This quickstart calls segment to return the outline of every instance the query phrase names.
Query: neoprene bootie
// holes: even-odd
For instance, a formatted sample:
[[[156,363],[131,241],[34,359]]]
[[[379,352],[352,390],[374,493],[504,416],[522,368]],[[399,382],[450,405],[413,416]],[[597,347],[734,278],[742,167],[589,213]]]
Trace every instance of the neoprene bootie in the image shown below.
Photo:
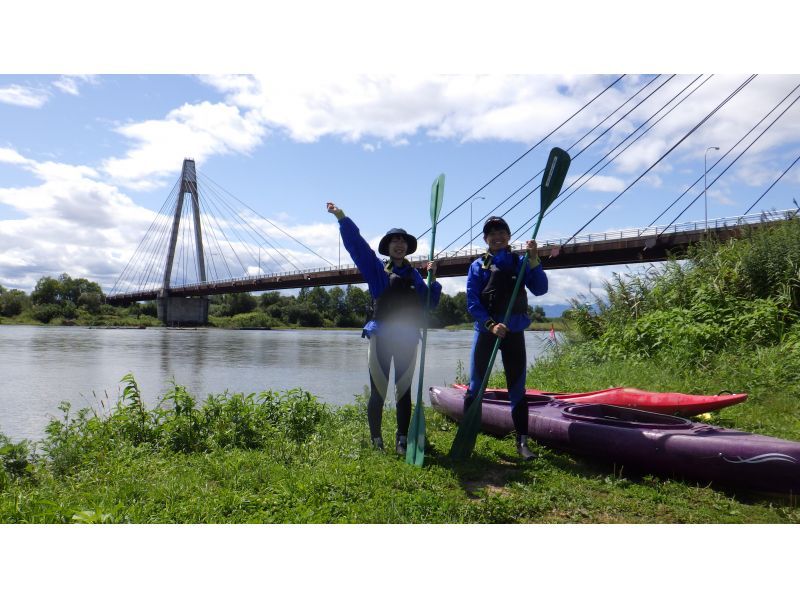
[[[407,435],[396,435],[396,453],[401,456],[406,456],[407,450]]]
[[[518,453],[523,460],[528,461],[535,459],[538,455],[529,449],[527,442],[529,437],[525,435],[517,435],[516,440],[516,448]]]

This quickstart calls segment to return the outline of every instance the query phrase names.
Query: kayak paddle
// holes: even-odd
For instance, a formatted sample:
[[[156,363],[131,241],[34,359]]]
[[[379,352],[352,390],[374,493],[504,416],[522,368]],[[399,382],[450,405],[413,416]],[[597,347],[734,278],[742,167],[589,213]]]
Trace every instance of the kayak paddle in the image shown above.
[[[464,415],[458,429],[449,454],[452,459],[465,459],[471,455],[481,426],[481,403],[491,372],[501,340],[499,336],[495,342],[480,388],[469,408]],[[552,148],[543,175],[540,191],[541,199],[539,215],[532,236],[534,240],[537,234],[544,214],[560,192],[570,164],[571,158],[567,152],[559,148]],[[516,283],[502,323],[506,325],[509,319],[523,280],[528,262],[528,254],[526,250],[522,257]]]
[[[427,278],[427,290],[418,379],[418,391],[416,404],[409,431],[406,458],[406,463],[422,467],[424,461],[425,439],[425,422],[423,406],[423,380],[428,323],[430,304],[431,285],[433,281],[432,272],[428,271]],[[431,193],[430,212],[432,227],[429,257],[429,261],[433,261],[437,221],[442,206],[445,176],[441,173],[432,185]]]

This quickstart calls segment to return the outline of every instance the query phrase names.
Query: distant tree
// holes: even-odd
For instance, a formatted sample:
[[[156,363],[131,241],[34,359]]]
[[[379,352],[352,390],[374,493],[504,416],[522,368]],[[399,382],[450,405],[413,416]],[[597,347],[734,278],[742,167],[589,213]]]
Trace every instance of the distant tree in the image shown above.
[[[357,286],[348,285],[345,292],[345,303],[346,311],[362,324],[365,322],[368,312],[371,308],[372,303],[372,299],[368,291],[363,290]]]
[[[16,289],[7,290],[3,289],[0,293],[0,315],[11,317],[18,315],[30,305],[30,299],[23,291]]]
[[[334,287],[328,292],[329,300],[329,315],[330,319],[334,319],[339,314],[346,311],[345,296],[344,290],[340,287]]]
[[[77,304],[80,296],[85,293],[93,293],[99,295],[101,303],[103,300],[103,295],[101,287],[96,283],[83,278],[72,279],[66,272],[59,277],[61,301],[70,301]]]
[[[94,314],[98,313],[103,302],[103,297],[101,293],[90,291],[85,291],[79,295],[76,303],[78,307],[83,307],[90,313]]]
[[[148,302],[139,303],[140,309],[141,314],[153,317],[157,317],[157,305],[155,301],[146,301]]]
[[[457,313],[461,315],[460,323],[467,323],[472,321],[472,318],[468,311],[467,306],[467,300],[465,291],[461,291],[452,297],[455,308]]]
[[[281,298],[281,294],[277,291],[263,293],[259,298],[258,303],[260,308],[265,311],[271,306],[276,304],[280,302]]]
[[[43,323],[47,323],[56,317],[60,317],[63,315],[62,310],[60,305],[52,303],[46,304],[38,304],[33,306],[32,313],[33,318]]]
[[[232,295],[231,303],[232,309],[235,313],[245,313],[253,311],[257,308],[258,299],[249,293],[237,293]]]
[[[34,305],[57,304],[62,301],[61,290],[61,285],[59,281],[49,276],[46,276],[39,279],[36,284],[34,289],[31,294],[31,300]]]
[[[438,306],[432,312],[432,317],[429,323],[430,327],[440,327],[457,324],[463,322],[463,314],[458,308],[458,304],[453,298],[442,292]]]
[[[289,323],[307,327],[318,327],[323,325],[323,318],[322,314],[314,310],[307,304],[297,301],[294,305],[290,305],[286,310],[285,314],[286,318]]]
[[[301,302],[304,303],[323,317],[329,313],[331,309],[331,301],[328,292],[322,287],[315,287],[306,294]]]
[[[540,305],[532,306],[528,305],[528,315],[533,322],[546,322],[547,320],[544,309]]]
[[[76,304],[67,299],[61,307],[61,314],[64,318],[69,319],[74,319],[77,315],[77,309]]]

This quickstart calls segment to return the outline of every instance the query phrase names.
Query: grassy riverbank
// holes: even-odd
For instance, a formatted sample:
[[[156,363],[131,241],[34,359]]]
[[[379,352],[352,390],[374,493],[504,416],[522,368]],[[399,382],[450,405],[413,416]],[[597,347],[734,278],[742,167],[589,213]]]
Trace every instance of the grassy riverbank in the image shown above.
[[[377,453],[368,446],[364,398],[351,406],[330,409],[302,391],[246,397],[238,395],[212,397],[201,406],[180,387],[174,388],[160,409],[145,410],[133,380],[128,379],[120,405],[103,416],[65,411],[64,419],[53,422],[31,458],[29,445],[0,442],[3,467],[0,477],[0,522],[62,523],[89,522],[167,523],[234,522],[487,523],[528,522],[711,523],[734,522],[800,523],[800,507],[790,498],[758,495],[649,476],[631,476],[626,471],[539,447],[540,459],[524,464],[516,458],[512,441],[480,435],[474,457],[466,463],[453,463],[446,457],[457,427],[428,408],[429,452],[424,469],[412,467],[391,453]],[[800,440],[796,416],[791,424],[772,416],[776,401],[764,393],[743,406],[726,410],[724,423],[764,433],[777,433]],[[394,412],[385,412],[384,438],[393,438]],[[658,375],[655,367],[636,380],[641,383]]]

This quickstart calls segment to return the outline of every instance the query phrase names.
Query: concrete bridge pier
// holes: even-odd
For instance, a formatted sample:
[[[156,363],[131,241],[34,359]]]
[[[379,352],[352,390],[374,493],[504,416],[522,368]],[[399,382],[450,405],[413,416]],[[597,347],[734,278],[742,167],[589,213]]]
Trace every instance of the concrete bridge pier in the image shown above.
[[[159,319],[166,326],[174,327],[189,326],[203,326],[208,324],[209,299],[206,297],[173,297],[160,295],[157,300],[157,314]]]

